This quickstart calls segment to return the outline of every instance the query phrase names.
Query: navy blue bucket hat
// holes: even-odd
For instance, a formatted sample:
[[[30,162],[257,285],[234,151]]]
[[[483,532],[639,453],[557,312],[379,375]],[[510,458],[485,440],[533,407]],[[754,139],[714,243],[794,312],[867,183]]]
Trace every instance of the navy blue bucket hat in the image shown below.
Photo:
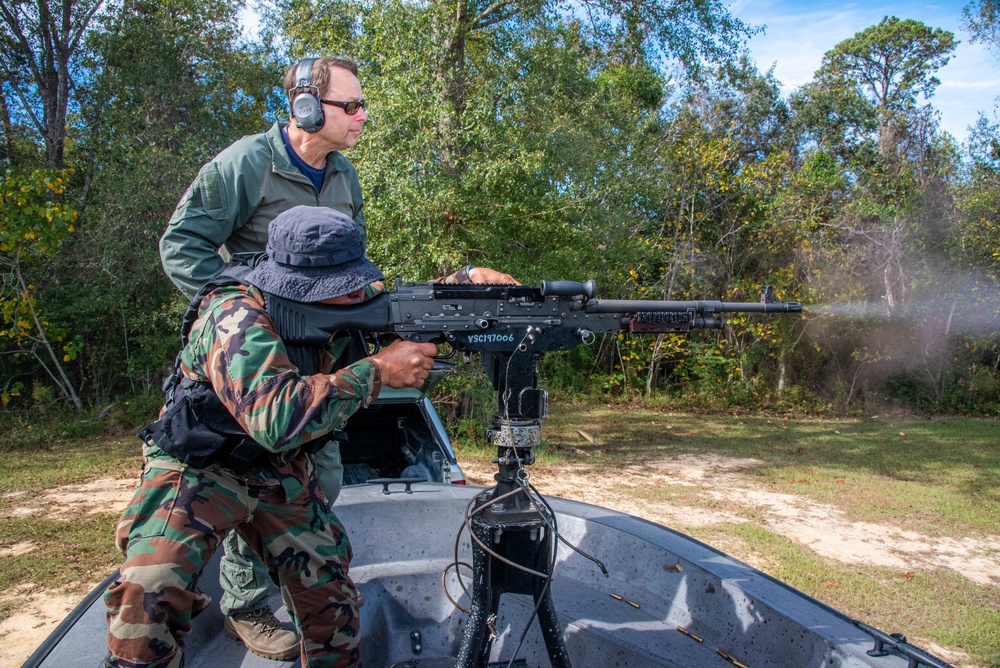
[[[365,256],[360,234],[352,218],[335,210],[322,207],[296,206],[276,216],[269,224],[265,260],[246,276],[246,281],[268,293],[299,302],[315,302],[346,295],[384,278],[382,272]]]

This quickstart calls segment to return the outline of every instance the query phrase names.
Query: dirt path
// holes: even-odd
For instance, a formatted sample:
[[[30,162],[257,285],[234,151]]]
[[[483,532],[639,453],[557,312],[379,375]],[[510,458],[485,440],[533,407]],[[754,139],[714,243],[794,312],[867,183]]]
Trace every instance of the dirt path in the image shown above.
[[[1000,586],[1000,536],[965,537],[960,540],[947,537],[933,537],[891,526],[850,520],[839,508],[799,496],[771,491],[750,482],[750,473],[764,463],[756,460],[699,454],[673,456],[651,466],[618,468],[614,475],[596,474],[587,466],[567,465],[554,470],[538,467],[532,480],[542,493],[611,508],[680,530],[720,523],[736,523],[752,521],[731,510],[740,507],[752,510],[756,521],[771,531],[810,548],[819,555],[846,563],[880,566],[906,570],[950,568],[978,584]],[[640,485],[645,486],[693,488],[701,498],[718,500],[720,508],[693,507],[671,502],[651,502],[636,498],[632,491]],[[493,466],[478,461],[461,464],[471,483],[493,485]]]
[[[752,521],[732,509],[751,508],[754,519],[772,531],[807,546],[820,555],[847,563],[860,563],[910,570],[946,567],[982,585],[1000,586],[1000,536],[957,539],[932,537],[894,527],[851,521],[836,507],[794,495],[770,492],[752,482],[752,471],[761,463],[754,460],[700,455],[682,455],[662,460],[655,465],[620,469],[613,475],[597,475],[584,465],[536,466],[532,480],[542,493],[608,507],[681,530],[717,524]],[[96,582],[81,586],[79,593],[67,594],[42,591],[26,586],[0,596],[0,603],[17,600],[18,611],[0,623],[0,668],[17,668]],[[134,479],[105,479],[59,488],[34,496],[25,494],[9,497],[13,502],[8,514],[71,518],[81,512],[121,511],[134,491]],[[707,508],[675,502],[653,502],[636,498],[638,486],[676,487],[702,498],[721,502]],[[494,469],[485,459],[461,462],[470,483],[492,486]],[[961,657],[944,649],[928,647],[953,664],[971,665]],[[32,546],[14,545],[0,551],[0,558]]]
[[[21,665],[69,612],[73,610],[85,594],[54,594],[50,592],[32,591],[30,586],[22,586],[2,597],[4,601],[17,598],[18,611],[0,623],[0,668],[15,668]]]

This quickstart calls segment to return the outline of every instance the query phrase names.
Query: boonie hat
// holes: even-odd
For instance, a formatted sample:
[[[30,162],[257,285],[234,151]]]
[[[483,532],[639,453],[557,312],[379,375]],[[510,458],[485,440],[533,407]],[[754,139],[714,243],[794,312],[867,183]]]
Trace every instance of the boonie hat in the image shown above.
[[[336,210],[323,207],[296,206],[276,216],[269,224],[265,259],[246,276],[245,281],[268,293],[299,302],[314,302],[346,295],[384,278],[382,272],[366,257],[360,234],[352,218]]]

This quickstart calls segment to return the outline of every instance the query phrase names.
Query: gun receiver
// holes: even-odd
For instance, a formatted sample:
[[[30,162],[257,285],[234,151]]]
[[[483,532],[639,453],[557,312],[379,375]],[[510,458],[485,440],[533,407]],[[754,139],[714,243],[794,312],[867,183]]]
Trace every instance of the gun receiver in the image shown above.
[[[582,283],[567,281],[546,281],[538,288],[510,285],[454,285],[429,283],[405,284],[397,280],[397,289],[355,306],[337,306],[296,302],[268,295],[268,312],[292,354],[294,347],[324,345],[336,331],[357,329],[370,333],[393,333],[403,339],[418,342],[447,343],[456,352],[478,352],[497,393],[498,407],[488,439],[499,447],[510,447],[525,455],[540,439],[540,421],[547,416],[547,392],[537,387],[537,366],[541,353],[569,349],[594,339],[596,335],[622,332],[649,333],[673,333],[723,326],[725,313],[799,313],[801,304],[775,301],[773,290],[766,287],[760,302],[616,300],[594,300],[597,289],[593,280]],[[512,432],[512,423],[526,420],[519,433]]]

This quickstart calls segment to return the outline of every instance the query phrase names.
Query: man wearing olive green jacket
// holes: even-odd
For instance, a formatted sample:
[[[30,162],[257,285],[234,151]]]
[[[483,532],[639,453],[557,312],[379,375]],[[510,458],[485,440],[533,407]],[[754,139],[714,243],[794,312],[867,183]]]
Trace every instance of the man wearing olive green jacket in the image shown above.
[[[240,139],[203,167],[179,202],[159,245],[163,268],[177,287],[190,299],[226,268],[220,249],[233,253],[265,251],[269,222],[280,213],[299,205],[328,207],[353,218],[364,246],[367,240],[360,185],[353,164],[339,152],[355,145],[367,116],[355,62],[342,58],[305,59],[288,69],[284,81],[292,113],[291,123],[276,123],[269,131]],[[220,580],[224,593],[220,604],[226,616],[226,632],[242,641],[253,652],[267,658],[288,660],[299,654],[297,635],[277,621],[266,600],[274,587],[257,555],[232,531],[225,540]],[[315,455],[319,483],[330,503],[336,499],[342,482],[342,468],[338,444],[332,442]]]
[[[295,118],[290,124],[276,123],[269,131],[238,140],[203,167],[178,204],[159,245],[164,270],[179,289],[191,299],[204,284],[220,275],[225,264],[218,252],[223,246],[230,254],[264,251],[269,223],[279,213],[299,205],[329,207],[352,217],[366,243],[366,230],[361,189],[355,168],[340,151],[354,146],[367,118],[355,63],[341,58],[319,58],[312,62],[308,80],[297,80],[302,63],[289,69],[284,82],[290,98],[310,89],[320,91],[312,97],[322,104],[319,128],[308,124],[304,130]]]

